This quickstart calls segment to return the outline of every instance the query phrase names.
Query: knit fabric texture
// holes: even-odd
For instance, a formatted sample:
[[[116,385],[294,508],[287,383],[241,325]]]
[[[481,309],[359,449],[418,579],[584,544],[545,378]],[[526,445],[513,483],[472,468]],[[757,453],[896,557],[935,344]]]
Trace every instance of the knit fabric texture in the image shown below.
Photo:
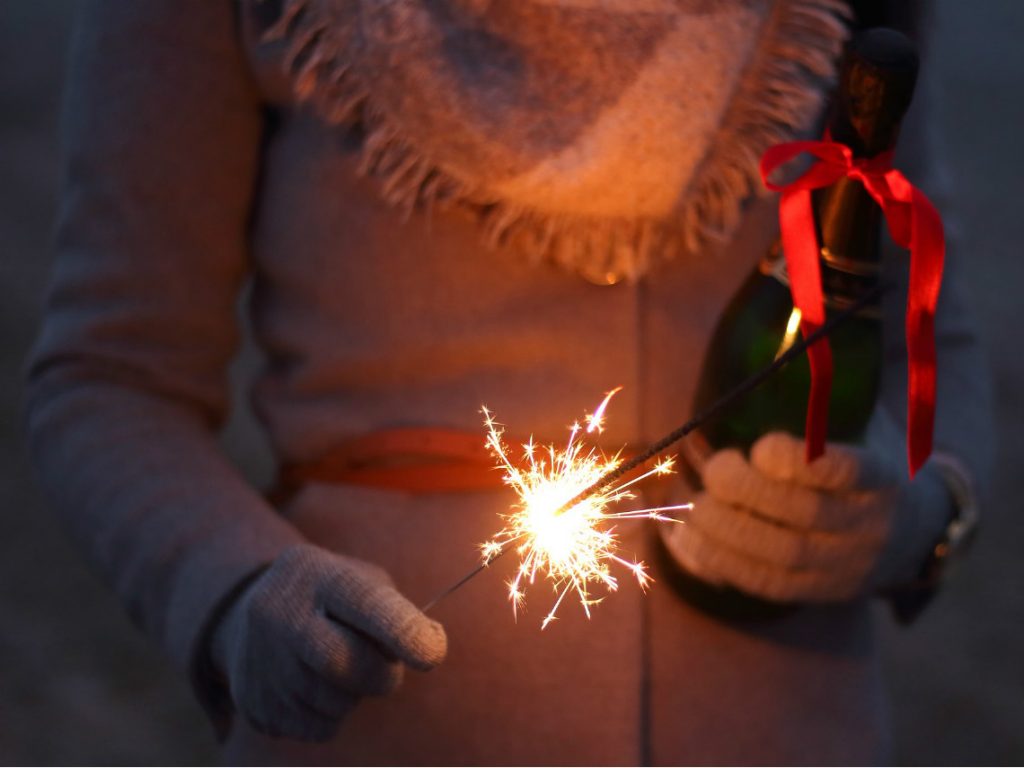
[[[247,589],[217,628],[212,644],[217,664],[228,678],[231,697],[239,713],[266,734],[321,742],[334,734],[340,721],[361,697],[390,694],[401,684],[405,665],[424,672],[442,662],[448,645],[442,626],[427,618],[395,589],[389,576],[380,567],[301,544],[282,553],[267,572]]]
[[[757,161],[767,147],[809,129],[835,74],[835,60],[846,35],[847,6],[840,0],[614,0],[284,0],[282,17],[263,36],[267,43],[281,42],[297,99],[311,103],[328,123],[360,122],[366,132],[360,171],[379,179],[383,197],[408,213],[415,207],[459,202],[476,210],[490,242],[517,242],[532,259],[551,259],[599,283],[636,278],[658,262],[698,248],[709,237],[726,241],[735,230],[744,200],[761,189]]]
[[[769,599],[786,602],[826,602],[847,600],[876,588],[885,588],[912,581],[952,514],[952,500],[936,467],[926,463],[920,477],[909,483],[901,468],[882,459],[879,451],[857,446],[828,444],[824,455],[808,465],[802,440],[783,433],[769,433],[752,446],[749,460],[739,451],[726,449],[711,456],[702,469],[705,492],[692,496],[694,507],[686,516],[687,525],[663,531],[671,552],[687,569],[714,583],[727,584]]]

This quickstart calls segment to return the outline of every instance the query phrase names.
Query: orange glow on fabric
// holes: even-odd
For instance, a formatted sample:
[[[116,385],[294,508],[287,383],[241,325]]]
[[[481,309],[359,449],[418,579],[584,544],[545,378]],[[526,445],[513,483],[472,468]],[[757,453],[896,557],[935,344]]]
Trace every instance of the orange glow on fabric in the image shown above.
[[[793,299],[802,316],[801,330],[805,338],[824,322],[825,312],[819,265],[820,252],[811,200],[811,191],[830,185],[843,178],[857,179],[882,208],[892,240],[910,252],[910,274],[906,319],[906,339],[908,354],[908,459],[911,478],[931,455],[934,423],[936,387],[936,358],[934,332],[934,316],[941,285],[945,248],[942,219],[925,195],[892,166],[892,152],[865,159],[854,158],[850,148],[827,138],[822,141],[802,141],[785,143],[769,148],[761,158],[760,171],[767,189],[780,192],[780,228]],[[806,426],[808,462],[823,454],[827,429],[828,405],[832,374],[832,359],[827,339],[823,338],[808,349],[812,380]],[[788,184],[776,185],[769,178],[776,169],[806,152],[817,160],[803,175]]]

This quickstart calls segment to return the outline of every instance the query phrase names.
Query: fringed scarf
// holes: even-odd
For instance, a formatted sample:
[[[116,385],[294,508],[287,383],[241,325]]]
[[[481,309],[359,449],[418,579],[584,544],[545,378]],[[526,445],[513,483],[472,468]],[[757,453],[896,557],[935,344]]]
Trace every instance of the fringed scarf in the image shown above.
[[[458,203],[479,213],[490,243],[506,242],[537,259],[554,261],[599,284],[638,278],[657,261],[700,248],[708,238],[729,239],[745,201],[759,189],[758,160],[767,146],[794,138],[816,121],[847,31],[848,7],[840,0],[283,0],[282,14],[265,39],[284,42],[286,67],[296,96],[332,124],[359,122],[365,133],[361,170],[380,181],[383,198],[406,211]]]

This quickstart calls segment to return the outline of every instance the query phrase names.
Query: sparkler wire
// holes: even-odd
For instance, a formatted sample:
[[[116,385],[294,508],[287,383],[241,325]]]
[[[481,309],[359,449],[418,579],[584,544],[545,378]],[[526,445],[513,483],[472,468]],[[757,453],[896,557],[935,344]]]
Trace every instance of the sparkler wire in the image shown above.
[[[660,454],[733,403],[757,387],[819,340],[830,335],[834,330],[870,304],[892,287],[892,283],[879,283],[866,292],[851,304],[834,314],[816,330],[804,338],[799,339],[787,350],[771,363],[734,387],[695,415],[691,419],[638,454],[606,473],[559,508],[554,514],[567,510],[605,489],[632,470]],[[503,544],[471,571],[437,595],[420,608],[425,613],[488,567],[511,548],[512,541]]]
[[[469,581],[512,548],[508,545],[512,542],[507,542],[493,554],[489,556],[459,580],[448,587],[436,595],[428,602],[419,609],[425,613],[429,611],[446,597],[457,590]]]

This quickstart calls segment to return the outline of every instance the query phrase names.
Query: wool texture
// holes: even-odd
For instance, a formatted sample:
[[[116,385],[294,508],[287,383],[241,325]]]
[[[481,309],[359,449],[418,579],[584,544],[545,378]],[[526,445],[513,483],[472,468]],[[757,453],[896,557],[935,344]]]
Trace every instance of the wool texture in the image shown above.
[[[760,190],[757,162],[765,148],[809,130],[835,74],[835,62],[846,35],[847,6],[839,0],[585,2],[573,0],[284,0],[281,16],[263,37],[268,44],[282,40],[287,49],[284,60],[297,99],[311,104],[328,123],[359,123],[365,132],[360,172],[378,179],[382,197],[406,212],[458,202],[478,213],[489,244],[510,243],[534,259],[553,261],[599,284],[639,278],[656,262],[697,250],[710,238],[726,242],[735,230],[745,200]],[[722,57],[724,50],[745,51],[742,56]]]
[[[285,550],[267,571],[245,591],[219,625],[212,641],[218,666],[226,676],[234,706],[243,717],[267,734],[322,742],[334,734],[340,721],[363,696],[389,695],[401,685],[405,665],[424,672],[442,662],[448,646],[444,630],[396,591],[388,574],[377,566],[304,544]]]
[[[662,531],[671,553],[690,570],[716,583],[728,584],[769,599],[818,603],[848,599],[876,588],[887,588],[912,581],[953,512],[952,499],[934,462],[927,463],[913,483],[908,482],[898,466],[882,459],[893,447],[865,447],[828,443],[824,455],[808,465],[800,438],[778,432],[766,434],[751,448],[749,461],[739,450],[719,450],[703,465],[702,478],[707,491],[692,495],[694,507],[687,515],[686,525]]]

